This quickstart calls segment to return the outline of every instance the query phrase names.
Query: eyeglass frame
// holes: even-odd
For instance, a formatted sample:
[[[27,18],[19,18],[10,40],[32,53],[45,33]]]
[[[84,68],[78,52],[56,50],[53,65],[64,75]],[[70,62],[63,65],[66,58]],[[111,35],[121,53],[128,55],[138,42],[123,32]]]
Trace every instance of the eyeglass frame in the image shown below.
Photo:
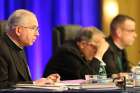
[[[39,27],[36,26],[32,27],[34,26],[30,27],[32,26],[28,27],[20,25],[12,25],[15,26],[19,26],[25,28],[31,29],[35,31],[39,31]]]
[[[128,29],[123,27],[119,27],[124,31],[130,33],[136,33],[136,32],[135,28],[134,30],[132,29]]]

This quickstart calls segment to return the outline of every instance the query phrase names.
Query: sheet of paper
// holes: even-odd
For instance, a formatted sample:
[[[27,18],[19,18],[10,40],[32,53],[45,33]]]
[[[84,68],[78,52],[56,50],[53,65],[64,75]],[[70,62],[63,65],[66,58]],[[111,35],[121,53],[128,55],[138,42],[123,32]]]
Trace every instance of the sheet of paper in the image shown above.
[[[40,86],[35,85],[31,84],[17,84],[14,86],[12,87],[21,88],[26,88],[30,89],[28,88],[41,89],[46,89],[60,91],[67,90],[67,87],[66,86],[54,85],[48,84]]]

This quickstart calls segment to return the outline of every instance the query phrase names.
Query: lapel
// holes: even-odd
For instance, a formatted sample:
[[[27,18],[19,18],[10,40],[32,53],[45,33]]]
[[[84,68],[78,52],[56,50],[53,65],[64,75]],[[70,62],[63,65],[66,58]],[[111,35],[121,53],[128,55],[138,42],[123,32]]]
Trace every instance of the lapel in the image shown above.
[[[4,38],[6,42],[9,47],[9,52],[12,58],[12,60],[11,61],[15,64],[17,72],[19,72],[19,73],[23,78],[24,79],[27,81],[31,80],[28,70],[26,64],[26,60],[24,59],[24,55],[23,57],[19,54],[21,53],[19,52],[24,50],[20,48],[5,34],[4,33]]]
[[[17,52],[12,52],[12,56],[14,61],[14,63],[16,66],[16,68],[19,73],[25,80],[29,81],[30,79],[29,80],[30,76],[28,72],[27,68],[25,64],[25,61],[22,59],[21,58]]]
[[[28,66],[25,54],[24,50],[22,50],[21,52],[20,50],[21,59],[23,59],[23,63],[25,66],[27,74],[30,80],[31,80],[31,76],[29,66]]]
[[[123,70],[122,65],[123,65],[121,61],[121,59],[118,52],[118,49],[114,43],[112,39],[113,38],[109,38],[110,40],[109,41],[111,46],[110,47],[111,51],[113,52],[114,58],[115,62],[114,60],[115,64],[113,62],[113,65],[116,65],[114,66],[117,71],[120,72]]]
[[[122,63],[120,57],[116,54],[115,54],[116,66],[116,67],[119,71],[120,73],[122,70],[122,64],[121,66]]]

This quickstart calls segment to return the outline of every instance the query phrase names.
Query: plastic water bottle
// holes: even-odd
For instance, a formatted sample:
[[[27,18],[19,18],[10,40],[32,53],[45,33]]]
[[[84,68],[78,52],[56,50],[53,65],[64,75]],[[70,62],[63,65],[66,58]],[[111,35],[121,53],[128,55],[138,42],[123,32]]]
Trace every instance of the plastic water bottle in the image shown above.
[[[104,82],[105,80],[106,79],[107,79],[106,69],[105,68],[106,64],[103,62],[100,63],[99,74],[99,82]]]

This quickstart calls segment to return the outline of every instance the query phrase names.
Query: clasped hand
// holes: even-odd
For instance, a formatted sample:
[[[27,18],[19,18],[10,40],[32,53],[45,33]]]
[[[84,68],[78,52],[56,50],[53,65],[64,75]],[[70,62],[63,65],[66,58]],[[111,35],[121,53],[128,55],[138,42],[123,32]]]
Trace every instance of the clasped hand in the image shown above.
[[[33,84],[36,85],[42,85],[49,84],[53,84],[57,82],[60,82],[60,78],[59,74],[50,74],[48,77],[44,78],[42,78],[38,80],[33,81]]]

